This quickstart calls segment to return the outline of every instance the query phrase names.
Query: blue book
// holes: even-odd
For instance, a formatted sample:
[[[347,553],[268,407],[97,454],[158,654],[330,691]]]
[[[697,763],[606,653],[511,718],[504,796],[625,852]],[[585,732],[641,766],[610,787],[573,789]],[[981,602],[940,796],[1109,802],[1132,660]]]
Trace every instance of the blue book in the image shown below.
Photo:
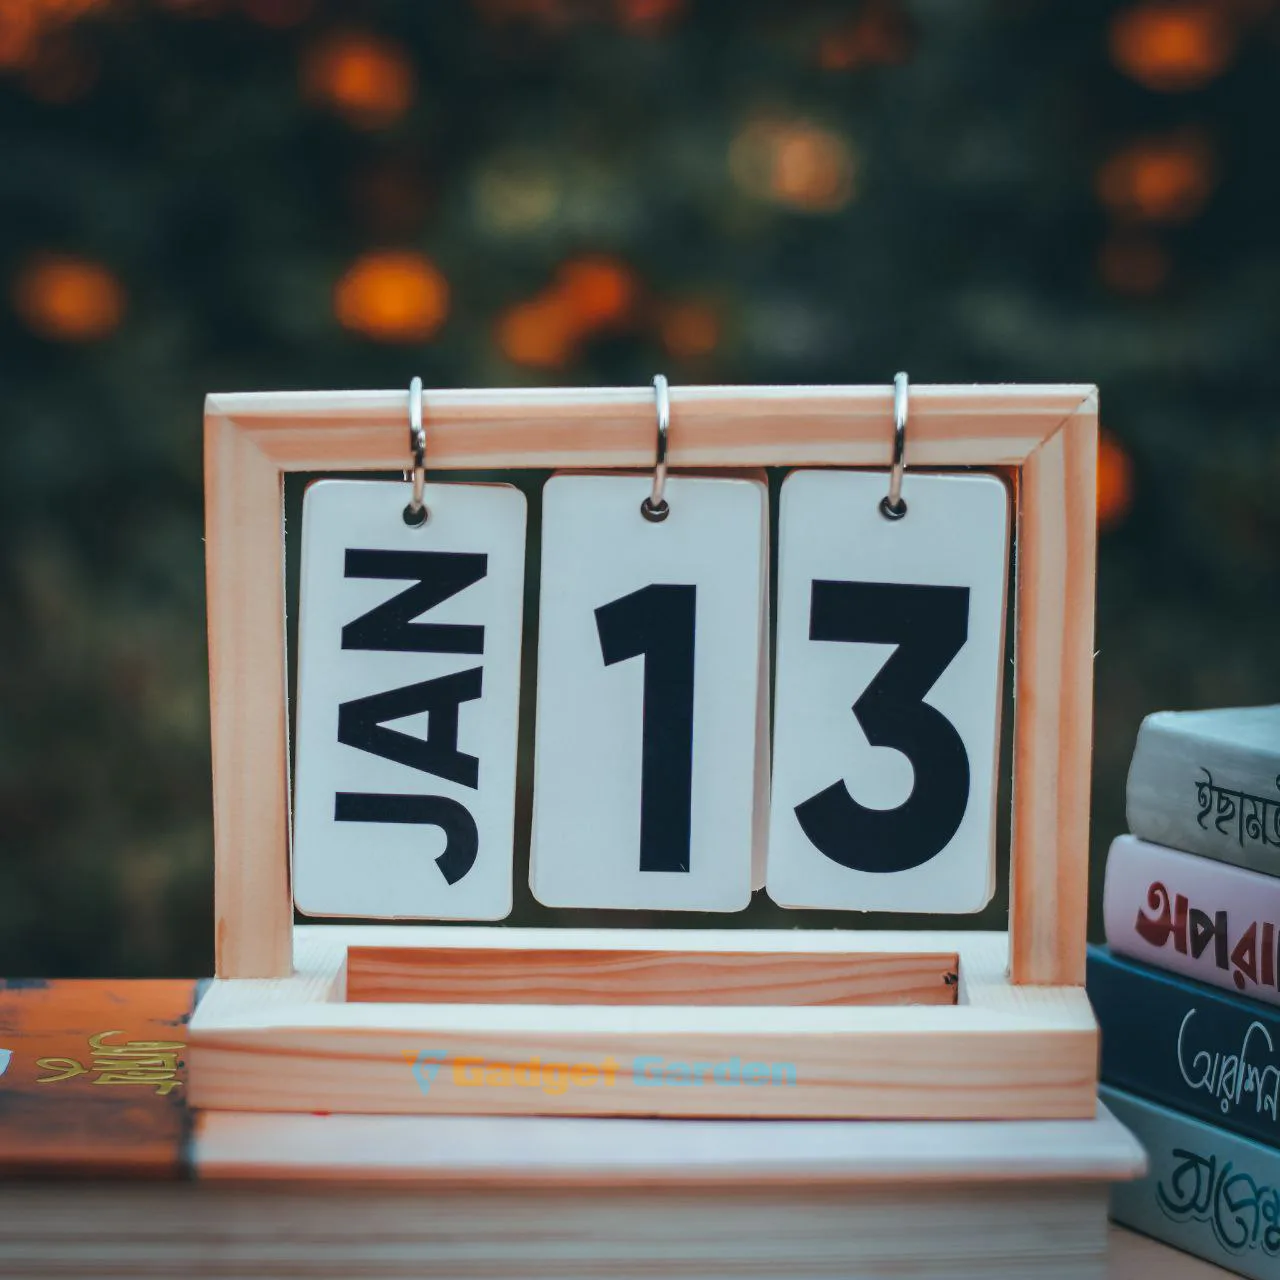
[[[1275,1147],[1280,1147],[1280,1009],[1233,995],[1115,955],[1105,947],[1089,947],[1086,987],[1101,1029],[1101,1082]]]
[[[1280,1152],[1104,1085],[1100,1090],[1101,1101],[1140,1141],[1149,1154],[1149,1172],[1139,1181],[1113,1185],[1111,1195],[1111,1217],[1116,1222],[1254,1280],[1280,1280]]]

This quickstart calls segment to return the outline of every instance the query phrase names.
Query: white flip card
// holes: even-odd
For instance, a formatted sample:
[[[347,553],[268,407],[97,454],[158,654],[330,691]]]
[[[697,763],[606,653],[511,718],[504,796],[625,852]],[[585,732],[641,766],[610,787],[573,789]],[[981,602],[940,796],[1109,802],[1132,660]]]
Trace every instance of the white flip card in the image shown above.
[[[996,777],[1003,661],[1009,518],[1006,486],[995,476],[905,474],[906,516],[891,521],[879,509],[890,479],[885,472],[800,471],[785,479],[781,496],[772,791],[767,887],[770,898],[784,907],[952,913],[978,912],[993,896]]]
[[[294,903],[307,915],[497,920],[511,910],[514,814],[526,523],[525,495],[511,485],[427,485],[427,523],[411,528],[402,518],[412,486],[395,482],[337,481],[314,482],[304,498],[301,563],[295,804],[292,857]]]
[[[771,644],[769,608],[770,594],[770,533],[768,515],[768,483],[766,473],[748,473],[751,482],[757,484],[764,507],[764,516],[761,523],[761,572],[760,641],[756,738],[756,786],[753,823],[752,890],[764,889],[766,881],[770,796],[771,748],[771,713],[770,702]]]
[[[770,707],[771,645],[769,608],[770,592],[770,532],[768,518],[768,477],[764,470],[708,470],[700,475],[734,479],[757,484],[765,511],[761,524],[761,586],[759,678],[756,735],[756,787],[753,816],[752,888],[756,891],[765,887],[768,838],[771,756],[771,712]]]
[[[541,903],[555,907],[735,911],[746,908],[751,896],[759,702],[767,492],[757,480],[677,476],[666,479],[667,519],[650,523],[639,510],[653,483],[648,476],[556,475],[544,488],[534,803],[530,869],[531,890]]]

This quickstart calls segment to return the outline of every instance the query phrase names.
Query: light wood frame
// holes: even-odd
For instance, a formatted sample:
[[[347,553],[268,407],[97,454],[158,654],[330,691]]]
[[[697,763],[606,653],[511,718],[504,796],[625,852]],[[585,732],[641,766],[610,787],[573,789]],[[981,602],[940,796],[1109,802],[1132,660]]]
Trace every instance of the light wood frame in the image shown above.
[[[590,930],[333,925],[297,927],[294,974],[281,980],[216,980],[196,1008],[188,1030],[188,1101],[201,1109],[282,1112],[427,1113],[925,1119],[1086,1119],[1096,1114],[1097,1027],[1082,986],[1016,987],[1006,978],[1007,947],[1004,933],[896,931]],[[450,949],[454,976],[477,984],[493,974],[485,953],[521,951],[484,1003],[348,1003],[348,957],[361,948],[415,947]],[[627,1004],[516,1003],[511,994],[541,989],[554,997],[558,980],[575,981],[575,969],[541,957],[560,955],[571,935],[581,970],[592,968],[591,952],[678,950],[701,958],[689,967],[688,988],[701,988],[702,1004],[650,1004],[643,973],[626,979]],[[537,1087],[458,1087],[451,1064],[423,1091],[410,1067],[422,1049],[446,1058],[505,1063],[618,1064],[609,1087],[572,1088],[556,1095]],[[744,1062],[789,1065],[792,1078],[770,1087],[655,1087],[637,1080],[640,1058],[694,1064]],[[761,982],[751,1005],[720,1000],[733,986],[732,974],[717,963],[726,952],[805,961],[790,977]],[[825,957],[840,957],[850,968],[843,989],[861,988],[867,1003],[834,1001]],[[954,1005],[916,1003],[959,956]],[[938,947],[931,983],[924,946]]]
[[[1011,1115],[1090,1114],[1095,1070],[1074,1071],[1096,1049],[1096,1028],[1083,995],[1087,898],[1096,520],[1097,394],[1092,386],[922,386],[912,387],[906,453],[908,468],[1002,468],[1014,475],[1016,508],[1015,687],[1010,912],[1006,977],[997,977],[986,935],[871,935],[891,951],[954,951],[961,955],[961,1009],[919,1009],[957,1034],[998,1030],[1015,1010],[1024,1020],[1006,1050],[1042,1058],[1071,1046],[1063,1064],[1073,1083]],[[316,1004],[345,997],[345,961],[316,937],[310,953],[319,969],[296,968],[288,871],[290,812],[283,553],[283,480],[286,473],[404,469],[408,456],[406,391],[224,394],[207,398],[205,422],[206,535],[215,847],[216,973],[221,980],[274,979],[274,984],[219,982],[192,1024],[192,1050],[209,1049],[204,1070],[193,1056],[193,1093],[210,1086],[202,1105],[234,1105],[227,1090],[212,1087],[218,1058],[250,1024],[267,1033],[251,1001],[272,990],[273,1017],[315,1029]],[[432,391],[424,396],[428,469],[647,468],[654,455],[654,403],[650,388]],[[669,463],[673,468],[888,467],[892,442],[892,387],[843,387],[679,387],[672,389]],[[411,945],[409,934],[320,926],[337,943]],[[845,1009],[838,1038],[876,1029],[866,1015],[894,1010]],[[851,957],[873,950],[868,934],[836,934]],[[756,946],[790,951],[795,934],[759,934]],[[352,1006],[366,1035],[371,1011],[404,1010],[391,1004]],[[813,1015],[815,1035],[834,1009],[772,1011]],[[681,949],[690,935],[673,933],[651,944]],[[916,1059],[909,1036],[882,1042]],[[838,1114],[897,1114],[859,1104]],[[1010,1072],[986,1071],[987,1084],[1008,1083]],[[294,1054],[300,1042],[286,1034],[279,1047]],[[295,999],[311,1013],[285,1015]],[[964,969],[969,956],[977,968],[971,983]]]

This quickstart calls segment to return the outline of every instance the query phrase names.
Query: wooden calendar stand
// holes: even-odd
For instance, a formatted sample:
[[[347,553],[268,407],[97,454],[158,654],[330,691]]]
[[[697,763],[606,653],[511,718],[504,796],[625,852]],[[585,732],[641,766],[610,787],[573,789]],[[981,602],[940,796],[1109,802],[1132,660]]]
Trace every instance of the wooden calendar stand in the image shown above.
[[[217,978],[189,1027],[190,1102],[201,1108],[263,1111],[440,1112],[973,1119],[1091,1118],[1096,1110],[1097,1028],[1084,992],[1095,558],[1096,391],[1089,386],[914,387],[907,460],[912,468],[1001,470],[1012,477],[1016,504],[1015,700],[1010,920],[1007,934],[948,932],[604,931],[294,925],[288,873],[289,807],[282,518],[283,473],[403,469],[407,455],[405,392],[239,394],[209,397],[205,441],[209,631],[214,777]],[[888,467],[892,442],[892,391],[882,387],[737,388],[687,387],[671,391],[670,465],[674,468]],[[646,468],[653,463],[653,399],[648,389],[445,391],[427,394],[428,468]],[[519,1066],[553,1063],[584,1068],[565,1090],[457,1087],[443,1078],[427,1089],[415,1068],[425,1055]],[[655,1088],[632,1077],[638,1057],[688,1064],[724,1063],[792,1068],[794,1087]]]

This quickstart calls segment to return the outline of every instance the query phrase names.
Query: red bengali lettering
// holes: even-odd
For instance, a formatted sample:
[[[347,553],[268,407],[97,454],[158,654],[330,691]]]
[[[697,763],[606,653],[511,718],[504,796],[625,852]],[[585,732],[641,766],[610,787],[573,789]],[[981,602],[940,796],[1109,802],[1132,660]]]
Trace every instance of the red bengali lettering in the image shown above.
[[[1228,913],[1224,910],[1217,911],[1212,917],[1196,908],[1191,908],[1188,917],[1191,958],[1198,960],[1212,940],[1214,947],[1214,960],[1216,967],[1224,971],[1229,969],[1228,927]]]
[[[1180,894],[1173,899],[1163,883],[1157,881],[1150,885],[1146,898],[1147,908],[1156,915],[1147,917],[1140,908],[1135,924],[1138,934],[1146,941],[1156,947],[1163,947],[1172,936],[1176,950],[1185,955],[1187,950],[1188,899]]]
[[[1257,984],[1257,922],[1252,922],[1240,937],[1231,953],[1231,962],[1235,967],[1232,977],[1237,989],[1244,991],[1246,976],[1251,983]]]

